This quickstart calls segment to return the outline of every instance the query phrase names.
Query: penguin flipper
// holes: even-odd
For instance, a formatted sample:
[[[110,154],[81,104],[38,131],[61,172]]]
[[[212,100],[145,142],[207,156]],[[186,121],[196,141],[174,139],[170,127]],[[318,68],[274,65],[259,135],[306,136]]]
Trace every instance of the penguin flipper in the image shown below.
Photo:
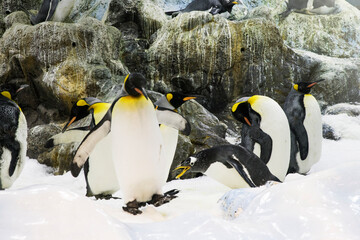
[[[159,124],[163,124],[169,127],[171,127],[178,130],[183,134],[187,136],[189,135],[191,131],[191,127],[188,121],[181,115],[171,110],[160,107],[156,109],[156,113]]]
[[[11,154],[11,159],[9,167],[9,173],[8,171],[10,178],[14,173],[18,162],[20,155],[19,157],[20,151],[20,146],[19,142],[15,140],[8,144],[7,143],[7,148],[10,150]]]
[[[59,2],[59,0],[54,0],[50,1],[50,6],[47,17],[46,17],[45,21],[49,21],[52,17],[55,12],[57,6]]]
[[[257,187],[254,183],[248,176],[246,172],[245,172],[243,167],[242,164],[238,163],[240,162],[232,158],[228,158],[227,161],[227,163],[231,165],[231,166],[235,168],[240,175],[250,187]]]
[[[266,133],[262,131],[259,127],[255,126],[249,128],[249,135],[253,141],[257,142],[260,145],[261,149],[260,158],[266,165],[269,161],[271,156],[272,150],[272,140],[270,136]]]
[[[61,144],[65,144],[77,142],[81,142],[86,136],[89,132],[90,129],[88,125],[87,127],[82,127],[70,129],[66,131],[63,133],[59,133],[53,136],[46,142],[45,147],[46,148],[53,148],[53,147]]]
[[[73,161],[71,165],[71,170],[73,177],[77,177],[82,167],[88,159],[93,149],[95,148],[96,144],[108,135],[111,129],[111,120],[104,117],[102,121],[94,128],[89,132],[79,146],[74,157]]]
[[[292,130],[295,136],[296,142],[298,143],[301,160],[305,160],[307,158],[308,154],[308,148],[309,150],[308,141],[308,137],[307,132],[303,124],[299,122],[300,123],[295,124],[293,128],[292,126]]]

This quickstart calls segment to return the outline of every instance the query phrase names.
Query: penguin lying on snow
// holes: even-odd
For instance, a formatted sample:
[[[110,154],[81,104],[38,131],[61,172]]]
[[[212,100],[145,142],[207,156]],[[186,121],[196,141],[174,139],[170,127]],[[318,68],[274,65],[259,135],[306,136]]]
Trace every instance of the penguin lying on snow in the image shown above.
[[[304,174],[308,172],[313,164],[319,161],[321,155],[322,143],[322,124],[320,107],[316,99],[310,94],[311,88],[325,79],[312,82],[300,82],[294,85],[293,89],[290,92],[286,99],[283,107],[288,119],[291,131],[291,147],[290,164],[288,173],[299,173]]]
[[[242,4],[242,0],[194,0],[184,9],[176,11],[172,11],[166,12],[164,14],[171,15],[174,17],[178,15],[179,13],[195,11],[205,11],[209,10],[209,12],[213,15],[222,13],[227,12],[231,13],[233,6],[237,4]]]
[[[287,8],[283,13],[279,14],[282,18],[286,18],[290,13],[294,11],[299,13],[310,14],[331,14],[339,12],[339,8],[340,7],[335,4],[335,0],[286,0]]]
[[[61,22],[65,20],[65,19],[70,13],[74,5],[75,1],[76,0],[43,0],[37,15],[35,15],[31,14],[28,10],[23,7],[22,8],[25,12],[30,18],[31,25],[35,25],[42,22],[53,20],[51,21]]]
[[[231,188],[257,187],[263,185],[268,181],[275,181],[280,182],[280,180],[270,172],[267,166],[253,153],[242,146],[230,145],[222,145],[201,151],[190,157],[181,163],[181,165],[174,170],[183,169],[181,173],[176,176],[177,179],[187,172],[200,172],[206,175]]]
[[[286,176],[289,165],[290,151],[290,130],[287,118],[284,112],[278,103],[269,97],[258,95],[253,95],[255,96],[241,98],[232,106],[232,113],[235,118],[236,119],[243,123],[241,135],[241,144],[250,151],[255,153],[267,166],[272,174],[273,174],[282,182]]]
[[[13,183],[18,177],[22,170],[26,156],[27,146],[27,123],[25,117],[20,108],[12,99],[19,91],[26,86],[22,86],[18,90],[14,84],[8,84],[1,86],[0,91],[0,163],[0,190],[11,187]]]
[[[161,189],[164,184],[163,177],[166,161],[164,151],[164,146],[155,110],[153,104],[148,98],[145,88],[146,84],[146,80],[140,73],[133,73],[126,76],[120,95],[112,104],[108,111],[100,122],[93,128],[80,145],[73,160],[73,167],[80,168],[86,161],[98,145],[105,141],[111,146],[111,155],[119,185],[122,192],[126,205],[123,209],[133,214],[138,214],[142,212],[138,209],[148,203],[159,206],[169,201],[175,197],[176,191],[170,191],[163,195]],[[172,116],[181,116],[175,113],[171,111]],[[169,125],[173,124],[173,121],[164,124]],[[173,119],[164,117],[164,120]]]

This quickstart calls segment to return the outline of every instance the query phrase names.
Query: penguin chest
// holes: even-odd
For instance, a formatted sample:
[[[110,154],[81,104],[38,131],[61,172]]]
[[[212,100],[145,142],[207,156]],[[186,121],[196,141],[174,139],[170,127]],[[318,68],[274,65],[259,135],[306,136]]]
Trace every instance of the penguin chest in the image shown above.
[[[58,4],[52,18],[52,21],[59,22],[63,22],[70,13],[72,11],[75,1],[76,0],[61,0]]]
[[[160,130],[162,137],[164,145],[163,144],[164,157],[163,161],[162,161],[160,169],[164,171],[160,174],[162,174],[164,183],[166,182],[170,169],[170,168],[172,164],[176,149],[178,140],[178,130],[167,126],[162,124],[160,127]]]
[[[159,165],[163,157],[163,149],[162,139],[155,111],[152,102],[143,96],[135,98],[130,96],[120,98],[114,106],[112,113],[111,129],[112,141],[112,154],[115,168],[121,189],[123,192],[125,202],[135,199],[139,201],[145,201],[150,200],[153,194],[161,192],[161,181]]]
[[[319,106],[315,98],[312,95],[308,94],[304,96],[305,119],[303,123],[308,137],[308,147],[309,145],[308,155],[305,160],[301,160],[299,152],[296,157],[299,167],[300,173],[304,173],[308,172],[313,164],[319,161],[321,155],[322,145],[322,126],[321,111]]]
[[[244,180],[237,171],[233,168],[228,168],[223,164],[220,162],[214,162],[216,163],[212,163],[209,167],[204,173],[206,175],[227,186],[233,189],[240,188],[245,188],[250,187]]]

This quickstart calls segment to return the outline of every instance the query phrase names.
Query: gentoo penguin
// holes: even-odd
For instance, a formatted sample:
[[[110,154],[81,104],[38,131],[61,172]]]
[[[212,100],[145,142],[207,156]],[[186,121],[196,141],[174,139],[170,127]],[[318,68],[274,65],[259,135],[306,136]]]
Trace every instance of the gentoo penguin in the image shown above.
[[[279,14],[282,18],[286,18],[290,13],[294,11],[295,12],[307,14],[330,14],[338,12],[339,10],[338,6],[335,4],[335,0],[286,0],[287,8],[283,13]]]
[[[179,132],[178,127],[174,127],[164,124],[160,124],[160,129],[164,144],[165,160],[164,163],[166,165],[161,168],[164,172],[161,174],[163,177],[163,181],[166,182],[175,153],[177,145]],[[176,92],[169,92],[157,100],[154,104],[156,108],[157,117],[160,122],[165,122],[162,120],[164,111],[171,111],[176,112],[176,109],[180,107],[184,103],[189,100],[197,98],[180,93]],[[191,129],[190,125],[186,120],[182,133],[185,135],[189,135]],[[172,119],[168,119],[167,122],[176,121],[176,126],[179,121],[177,117],[170,115]],[[165,118],[169,118],[169,114],[166,112]]]
[[[163,142],[154,106],[148,97],[145,88],[147,82],[143,75],[139,73],[131,73],[126,77],[119,97],[114,100],[110,108],[101,121],[93,128],[80,145],[74,158],[72,168],[80,168],[91,154],[94,148],[104,141],[108,141],[111,146],[111,151],[103,154],[111,154],[119,185],[126,205],[123,209],[128,212],[136,215],[142,212],[138,209],[148,203],[158,206],[171,200],[175,196],[170,194],[162,195],[162,187],[164,184],[161,173],[164,171],[158,167],[164,165],[164,159]]]
[[[206,175],[231,188],[236,188],[255,187],[263,185],[268,181],[275,181],[279,182],[280,180],[270,172],[268,168],[263,161],[252,152],[242,146],[230,145],[221,145],[201,151],[190,157],[181,163],[181,165],[174,170],[183,169],[181,173],[176,176],[176,178],[180,178],[185,172],[200,172]]]
[[[176,11],[173,11],[165,12],[165,14],[175,16],[179,14],[179,13],[195,11],[205,11],[209,10],[209,12],[213,15],[222,13],[227,12],[231,13],[233,6],[240,3],[242,4],[242,0],[194,0],[184,9]]]
[[[241,143],[244,147],[253,152],[266,164],[272,174],[276,176],[281,181],[283,181],[286,175],[289,164],[290,154],[290,131],[287,118],[284,112],[278,103],[269,97],[258,95],[253,95],[255,96],[240,98],[232,107],[232,113],[235,118],[243,123],[241,135],[242,139]]]
[[[0,189],[2,190],[11,187],[13,183],[17,178],[21,172],[23,168],[26,156],[27,146],[27,123],[24,115],[21,109],[12,99],[23,87],[16,90],[15,84],[7,84],[0,87],[0,94],[0,163]]]
[[[324,79],[312,82],[299,82],[294,85],[286,99],[284,105],[284,110],[289,122],[291,133],[291,147],[290,164],[288,173],[299,173],[304,174],[308,172],[313,164],[319,161],[321,155],[322,143],[322,124],[320,107],[317,101],[310,93],[311,88]]]
[[[63,22],[65,19],[70,13],[74,5],[75,1],[76,0],[43,0],[37,15],[33,15],[27,10],[23,7],[21,8],[28,14],[26,15],[30,16],[30,21],[32,25],[35,25],[42,22],[46,21],[50,21]]]

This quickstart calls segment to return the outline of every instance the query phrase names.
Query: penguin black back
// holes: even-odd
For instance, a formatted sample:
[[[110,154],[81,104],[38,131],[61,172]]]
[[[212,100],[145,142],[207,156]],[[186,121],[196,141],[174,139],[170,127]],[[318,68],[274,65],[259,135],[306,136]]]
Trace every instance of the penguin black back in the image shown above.
[[[239,1],[223,0],[194,0],[188,5],[187,5],[185,9],[177,11],[166,12],[167,15],[171,15],[175,13],[181,12],[202,11],[210,10],[210,13],[214,15],[217,14],[223,13],[227,11],[227,12],[231,13],[232,9],[234,5],[238,4]]]

